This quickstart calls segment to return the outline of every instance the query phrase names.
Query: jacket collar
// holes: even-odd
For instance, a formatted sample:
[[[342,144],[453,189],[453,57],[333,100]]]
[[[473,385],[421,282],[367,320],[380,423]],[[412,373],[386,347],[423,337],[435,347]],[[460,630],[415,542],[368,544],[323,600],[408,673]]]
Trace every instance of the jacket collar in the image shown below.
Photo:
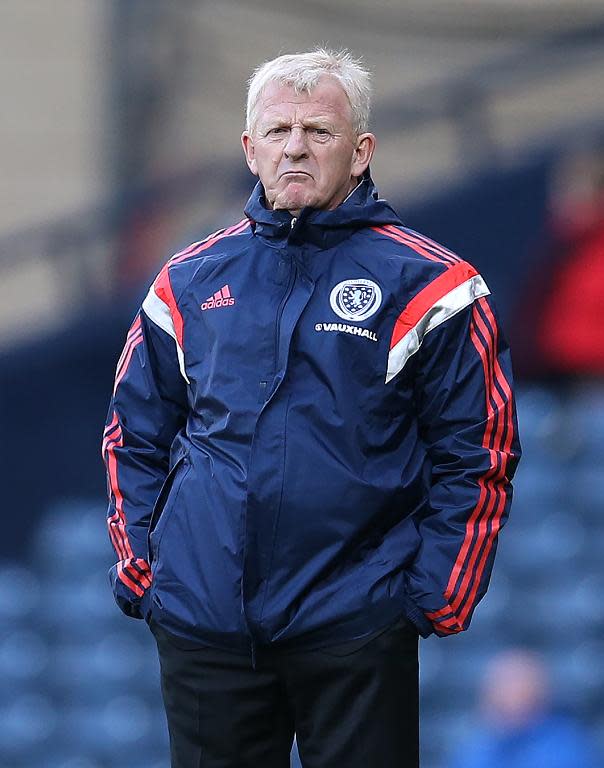
[[[400,218],[385,200],[379,199],[378,193],[368,170],[361,181],[342,203],[335,210],[328,211],[307,207],[302,210],[293,227],[291,214],[284,210],[272,210],[266,207],[264,188],[261,182],[257,183],[245,207],[245,214],[250,219],[254,233],[264,238],[283,240],[289,237],[290,242],[298,244],[309,243],[319,248],[327,248],[335,245],[348,237],[353,230],[365,227],[389,224],[401,224]]]

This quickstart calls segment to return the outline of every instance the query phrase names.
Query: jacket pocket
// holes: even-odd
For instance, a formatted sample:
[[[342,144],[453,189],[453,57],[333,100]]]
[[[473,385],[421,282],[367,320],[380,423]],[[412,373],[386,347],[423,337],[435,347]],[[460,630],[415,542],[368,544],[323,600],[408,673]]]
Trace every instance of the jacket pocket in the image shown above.
[[[148,530],[147,542],[148,548],[148,561],[150,566],[156,556],[158,546],[170,512],[173,508],[182,484],[190,468],[190,461],[186,455],[178,459],[166,477],[154,506]]]

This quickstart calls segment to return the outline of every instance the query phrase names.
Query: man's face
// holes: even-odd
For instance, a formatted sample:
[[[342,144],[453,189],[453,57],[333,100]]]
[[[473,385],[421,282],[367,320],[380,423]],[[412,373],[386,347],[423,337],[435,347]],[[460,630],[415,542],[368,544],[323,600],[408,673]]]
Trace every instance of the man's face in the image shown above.
[[[265,190],[267,203],[273,209],[286,209],[296,216],[305,205],[327,210],[335,208],[345,199],[369,164],[376,143],[371,133],[357,135],[352,126],[352,110],[346,95],[341,86],[332,78],[326,75],[311,92],[296,93],[292,87],[272,82],[265,87],[257,106],[255,124],[250,132],[243,132],[242,141],[249,169],[260,178]]]

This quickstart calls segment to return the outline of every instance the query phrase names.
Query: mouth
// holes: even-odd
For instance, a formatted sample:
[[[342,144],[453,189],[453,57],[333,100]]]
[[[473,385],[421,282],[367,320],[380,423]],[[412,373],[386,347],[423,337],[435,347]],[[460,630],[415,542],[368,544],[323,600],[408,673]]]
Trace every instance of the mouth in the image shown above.
[[[304,171],[286,171],[281,174],[279,178],[283,178],[301,176],[312,178],[310,174]]]

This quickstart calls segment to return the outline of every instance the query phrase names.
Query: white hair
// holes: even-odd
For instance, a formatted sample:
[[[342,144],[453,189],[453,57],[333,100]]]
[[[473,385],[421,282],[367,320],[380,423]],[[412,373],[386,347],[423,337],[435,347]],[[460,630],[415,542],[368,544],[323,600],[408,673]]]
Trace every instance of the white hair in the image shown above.
[[[251,132],[256,123],[258,103],[265,87],[271,82],[292,86],[297,93],[305,91],[310,92],[318,83],[321,77],[326,76],[334,77],[342,87],[350,103],[352,111],[352,124],[357,135],[368,130],[371,100],[371,73],[346,50],[334,51],[318,48],[311,52],[283,55],[262,64],[254,71],[248,83],[246,129]]]

